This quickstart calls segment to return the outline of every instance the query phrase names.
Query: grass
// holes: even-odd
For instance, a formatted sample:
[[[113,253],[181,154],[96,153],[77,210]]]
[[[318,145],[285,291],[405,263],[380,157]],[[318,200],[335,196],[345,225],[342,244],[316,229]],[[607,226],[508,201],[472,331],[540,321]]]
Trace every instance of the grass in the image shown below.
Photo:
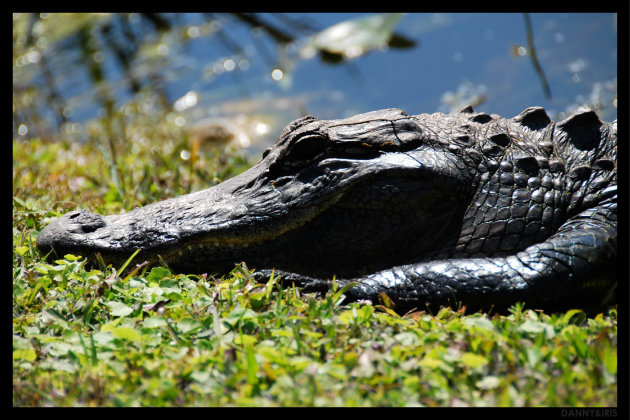
[[[385,307],[354,303],[348,306],[341,304],[341,290],[332,290],[322,297],[305,294],[294,288],[284,288],[272,278],[266,285],[248,281],[248,266],[240,266],[223,278],[173,273],[165,267],[149,268],[132,259],[127,267],[87,268],[84,258],[68,255],[45,261],[34,246],[37,233],[52,219],[79,206],[107,215],[212,185],[246,169],[251,162],[235,153],[209,149],[182,161],[180,151],[189,147],[185,133],[165,120],[127,124],[121,129],[127,141],[115,141],[107,145],[97,127],[85,145],[62,140],[49,143],[39,140],[13,142],[13,404],[17,406],[602,406],[617,406],[617,309],[589,317],[578,309],[550,315],[515,305],[507,315],[473,313],[445,308],[434,314],[417,312],[401,317]],[[137,140],[151,137],[152,143]]]

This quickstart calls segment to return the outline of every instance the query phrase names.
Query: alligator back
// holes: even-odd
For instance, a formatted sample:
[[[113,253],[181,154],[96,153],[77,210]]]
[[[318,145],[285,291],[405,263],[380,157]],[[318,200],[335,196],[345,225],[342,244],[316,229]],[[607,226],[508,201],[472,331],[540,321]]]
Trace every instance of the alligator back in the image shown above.
[[[423,127],[432,127],[435,141],[442,143],[466,163],[465,170],[473,174],[473,187],[469,205],[464,215],[456,244],[445,253],[452,257],[473,257],[506,255],[544,241],[557,231],[566,221],[585,210],[602,205],[616,206],[617,163],[617,132],[616,121],[611,124],[603,123],[592,110],[582,108],[557,124],[551,121],[542,107],[529,107],[511,120],[499,116],[477,113],[469,106],[459,113],[422,115],[418,116]]]

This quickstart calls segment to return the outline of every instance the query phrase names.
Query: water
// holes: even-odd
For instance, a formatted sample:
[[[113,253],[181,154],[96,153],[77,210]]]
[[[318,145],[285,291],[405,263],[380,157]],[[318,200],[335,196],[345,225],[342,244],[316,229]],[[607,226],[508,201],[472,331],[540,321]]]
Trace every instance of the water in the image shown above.
[[[48,60],[67,123],[87,121],[103,114],[102,85],[106,86],[117,108],[121,108],[134,94],[129,87],[131,79],[159,78],[164,100],[175,109],[169,115],[178,124],[197,131],[224,127],[233,134],[233,141],[256,155],[274,140],[282,127],[292,120],[308,113],[324,119],[340,118],[380,108],[400,107],[410,114],[455,111],[471,103],[479,111],[511,117],[530,106],[544,106],[553,119],[561,119],[582,104],[596,108],[602,119],[610,121],[617,117],[617,27],[615,14],[530,14],[533,47],[541,72],[533,64],[525,16],[521,14],[485,14],[408,14],[400,16],[377,16],[366,14],[258,14],[253,17],[280,31],[275,34],[246,24],[243,18],[226,15],[213,16],[192,14],[165,15],[172,27],[167,32],[148,34],[142,45],[144,50],[134,55],[130,67],[125,69],[105,43],[90,50],[92,59],[100,64],[104,80],[98,88],[84,67],[73,65],[81,54],[70,44],[65,49],[58,47]],[[19,68],[14,67],[14,85],[35,84],[45,91],[45,82],[36,59],[23,58]],[[59,119],[53,106],[42,105],[41,113],[52,128]],[[14,119],[14,136],[28,137],[30,122]],[[143,17],[133,14],[124,18],[133,29],[144,22]],[[392,28],[405,46],[385,45]],[[323,59],[313,45],[322,43],[334,53]],[[328,31],[317,39],[312,37],[341,22],[349,22]],[[121,18],[108,16],[114,29]],[[291,42],[277,42],[285,35],[291,36]]]

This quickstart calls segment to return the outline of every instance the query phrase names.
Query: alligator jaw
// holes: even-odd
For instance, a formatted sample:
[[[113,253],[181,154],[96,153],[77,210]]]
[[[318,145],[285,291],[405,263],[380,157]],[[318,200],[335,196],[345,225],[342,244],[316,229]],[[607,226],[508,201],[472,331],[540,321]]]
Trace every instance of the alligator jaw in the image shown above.
[[[156,263],[162,258],[174,271],[196,273],[226,273],[242,260],[254,268],[276,268],[319,277],[353,275],[401,263],[410,258],[421,258],[452,238],[453,221],[463,211],[471,180],[461,175],[462,162],[455,155],[447,155],[430,144],[425,149],[417,121],[398,110],[386,110],[352,117],[346,120],[320,121],[307,117],[290,125],[258,164],[242,174],[209,189],[148,205],[120,215],[101,216],[85,211],[72,212],[53,222],[40,233],[37,242],[38,249],[45,254],[54,249],[59,257],[68,253],[87,256],[91,260],[99,253],[105,262],[120,265],[137,249],[141,250],[134,261]],[[401,222],[407,226],[403,231],[398,228]],[[437,216],[425,217],[437,212]]]
[[[277,182],[267,180],[264,161],[249,171],[210,189],[156,203],[118,215],[102,216],[82,210],[69,213],[49,224],[40,234],[37,240],[38,249],[46,255],[53,248],[58,256],[68,254],[83,255],[93,259],[99,253],[106,263],[120,265],[137,249],[141,250],[135,262],[148,261],[153,264],[162,259],[178,272],[226,273],[242,260],[257,268],[275,267],[294,270],[300,268],[311,274],[323,275],[344,272],[345,258],[340,258],[348,237],[354,239],[349,243],[374,244],[370,249],[362,250],[356,244],[346,251],[348,269],[356,270],[351,255],[373,252],[380,254],[388,247],[377,246],[375,239],[361,240],[361,235],[368,239],[371,233],[361,219],[361,214],[378,215],[385,221],[389,216],[387,206],[393,204],[401,211],[407,211],[406,207],[384,199],[381,208],[363,209],[356,202],[366,201],[361,197],[390,189],[387,179],[375,181],[379,174],[376,162],[370,162],[368,174],[363,173],[366,166],[351,160],[330,159],[313,166],[327,166],[311,170],[339,179],[327,185],[323,178],[300,180],[299,176]],[[390,155],[384,155],[380,162],[382,166],[395,167]],[[394,242],[405,243],[404,238],[390,238]],[[406,156],[402,158],[419,166],[416,161]],[[344,229],[352,230],[352,234],[343,234]],[[416,180],[418,190],[423,182]],[[388,232],[384,224],[382,236]],[[326,271],[319,271],[327,264]]]
[[[261,184],[265,165],[261,162],[258,166],[228,181],[209,189],[159,202],[118,215],[103,216],[83,210],[73,211],[53,221],[41,231],[37,239],[37,247],[44,255],[53,250],[59,257],[68,254],[84,255],[93,260],[98,253],[107,263],[122,264],[135,250],[141,249],[137,259],[157,263],[160,258],[181,270],[195,272],[202,266],[215,271],[228,271],[237,263],[249,256],[248,249],[256,249],[259,255],[261,244],[267,244],[276,238],[303,225],[336,202],[338,196],[330,193],[309,207],[295,209],[291,213],[285,208],[268,204],[286,199],[269,183]]]

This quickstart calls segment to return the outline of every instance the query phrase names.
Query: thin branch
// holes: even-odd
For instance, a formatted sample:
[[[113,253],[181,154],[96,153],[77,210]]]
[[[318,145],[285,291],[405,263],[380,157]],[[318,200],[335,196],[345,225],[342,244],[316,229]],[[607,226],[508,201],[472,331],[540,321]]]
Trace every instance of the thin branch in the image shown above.
[[[551,101],[552,97],[549,85],[543,70],[537,58],[536,52],[533,40],[533,33],[531,21],[529,13],[524,13],[524,15],[527,33],[527,45],[530,58],[531,56],[532,63],[541,81],[544,93],[547,99]]]

